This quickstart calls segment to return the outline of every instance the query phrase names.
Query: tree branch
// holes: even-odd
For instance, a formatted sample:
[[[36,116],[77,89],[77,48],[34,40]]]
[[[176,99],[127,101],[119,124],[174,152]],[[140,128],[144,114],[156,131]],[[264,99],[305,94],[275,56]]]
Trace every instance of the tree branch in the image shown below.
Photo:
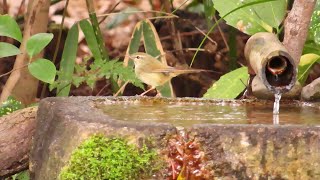
[[[28,163],[29,156],[28,156],[31,146],[32,136],[33,136],[36,124],[36,119],[37,107],[29,107],[12,113],[6,116],[0,117],[0,151],[1,149],[0,158],[0,179],[7,176],[18,172],[24,169],[27,169],[29,162]]]
[[[284,28],[284,32],[285,32],[283,44],[287,49],[293,58],[296,63],[299,63],[302,52],[308,33],[309,26],[311,18],[316,2],[316,0],[295,0],[292,8],[285,21]]]

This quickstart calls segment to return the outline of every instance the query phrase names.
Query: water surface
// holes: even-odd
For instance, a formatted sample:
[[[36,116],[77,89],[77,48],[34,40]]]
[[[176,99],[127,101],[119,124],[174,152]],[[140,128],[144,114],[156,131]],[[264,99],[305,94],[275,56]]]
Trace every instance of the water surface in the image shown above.
[[[216,104],[196,103],[141,103],[136,101],[134,102],[123,102],[114,102],[110,104],[98,104],[97,107],[114,119],[127,121],[144,122],[164,122],[173,124],[179,126],[189,126],[195,124],[205,123],[224,124],[273,124],[273,102],[267,103],[220,103]],[[315,125],[320,124],[320,111],[319,107],[304,106],[296,103],[279,103],[281,104],[280,108],[279,119],[280,124],[300,124]]]

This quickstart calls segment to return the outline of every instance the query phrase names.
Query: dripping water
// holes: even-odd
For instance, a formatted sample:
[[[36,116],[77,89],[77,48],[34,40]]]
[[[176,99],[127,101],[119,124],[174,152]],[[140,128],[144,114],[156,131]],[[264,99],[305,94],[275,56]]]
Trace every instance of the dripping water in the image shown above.
[[[282,95],[280,91],[278,89],[275,93],[275,99],[273,109],[273,124],[277,125],[278,123],[279,125],[279,113],[280,103],[281,95]]]

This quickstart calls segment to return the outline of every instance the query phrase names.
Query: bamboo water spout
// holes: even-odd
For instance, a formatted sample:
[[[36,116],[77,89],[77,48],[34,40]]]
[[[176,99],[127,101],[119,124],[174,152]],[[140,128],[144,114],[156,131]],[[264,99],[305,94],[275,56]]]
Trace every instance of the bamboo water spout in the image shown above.
[[[249,74],[256,74],[267,88],[274,93],[279,92],[283,93],[289,91],[295,84],[297,76],[297,65],[286,49],[283,45],[274,34],[265,32],[261,32],[254,35],[247,41],[245,48],[245,56],[248,62],[249,66]]]

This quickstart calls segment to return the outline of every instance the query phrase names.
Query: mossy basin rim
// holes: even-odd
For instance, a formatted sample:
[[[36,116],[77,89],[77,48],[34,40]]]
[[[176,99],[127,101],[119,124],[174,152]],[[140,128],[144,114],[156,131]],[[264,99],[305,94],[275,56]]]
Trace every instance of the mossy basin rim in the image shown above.
[[[131,97],[110,97],[102,99],[93,100],[94,106],[102,111],[115,120],[145,123],[151,122],[158,123],[169,123],[178,126],[191,126],[194,124],[248,124],[254,125],[261,124],[267,125],[273,123],[273,116],[272,111],[273,105],[273,101],[269,100],[222,100],[214,99],[192,98],[174,98],[152,97],[146,97],[135,96]],[[280,113],[279,117],[280,121],[280,125],[310,125],[315,126],[320,124],[320,103],[303,102],[294,100],[282,100],[280,103]]]

